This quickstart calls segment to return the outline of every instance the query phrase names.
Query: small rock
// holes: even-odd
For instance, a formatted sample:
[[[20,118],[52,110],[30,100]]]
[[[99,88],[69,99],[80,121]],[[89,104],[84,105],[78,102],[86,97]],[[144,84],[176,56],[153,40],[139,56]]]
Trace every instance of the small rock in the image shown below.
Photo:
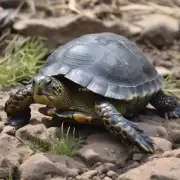
[[[79,175],[77,176],[76,176],[75,180],[81,180],[81,176]]]
[[[116,177],[117,175],[117,173],[111,170],[110,169],[107,173],[107,176],[113,178],[111,177]]]
[[[98,176],[93,176],[92,180],[100,180],[102,179]]]
[[[165,152],[164,152],[162,156],[165,157],[173,157],[174,155],[173,151],[167,151]]]
[[[0,121],[0,134],[3,130],[5,126],[4,123],[5,122]]]
[[[174,3],[178,6],[180,6],[180,0],[173,0]]]
[[[6,134],[14,136],[16,131],[16,128],[12,126],[5,126],[2,132],[0,133],[6,133]]]
[[[139,124],[138,122],[138,126],[142,129],[143,129],[144,132],[150,136],[155,137],[161,137],[166,139],[168,138],[168,134],[166,129],[165,128],[161,126],[157,126],[149,124],[144,122],[140,122]]]
[[[38,153],[34,155],[33,155],[20,166],[20,173],[21,179],[26,180],[33,179],[40,180],[45,179],[46,176],[52,174],[56,176],[56,177],[67,178],[68,176],[73,177],[77,176],[80,168],[84,168],[87,167],[83,164],[77,161],[66,156],[50,155],[48,154]]]
[[[160,66],[157,66],[155,67],[157,71],[160,75],[164,77],[167,76],[171,75],[172,73],[170,70],[164,67]]]
[[[109,136],[110,135],[106,133],[104,134],[98,134],[89,136],[87,140],[88,145],[86,145],[80,149],[78,151],[78,156],[79,156],[88,163],[88,164],[93,165],[98,162],[106,162],[113,163],[123,166],[125,165],[126,161],[130,154],[131,150],[131,149],[123,145],[119,142],[117,141],[113,138]]]
[[[146,155],[148,154],[142,153],[134,153],[133,156],[132,160],[133,159],[135,161],[141,161],[148,156]]]
[[[105,163],[101,165],[94,170],[96,170],[100,173],[98,174],[102,174],[105,173],[110,170],[114,170],[115,169],[115,165],[111,163]]]
[[[81,15],[69,15],[67,16],[62,16],[57,18],[35,19],[36,18],[30,19],[25,19],[18,21],[14,23],[13,28],[20,33],[25,36],[42,36],[47,38],[49,43],[47,43],[54,47],[49,47],[50,49],[56,47],[60,44],[64,44],[73,39],[84,34],[102,32],[112,32],[121,34],[124,33],[128,32],[127,28],[129,28],[127,26],[123,27],[119,21],[115,23],[108,23],[110,22],[105,23],[105,22],[100,20],[89,18],[85,16]],[[72,32],[72,29],[76,29],[76,31]],[[84,24],[84,28],[82,28],[82,24]]]
[[[178,157],[179,159],[180,155],[180,149],[176,149],[172,151],[167,151],[163,153],[162,157]]]
[[[152,159],[152,160],[147,162],[142,165],[130,170],[123,174],[119,176],[117,180],[125,180],[123,179],[132,180],[143,180],[148,179],[146,180],[156,179],[160,180],[160,179],[164,180],[166,179],[170,180],[171,179],[175,180],[179,180],[180,172],[180,168],[179,170],[180,164],[180,159],[174,156],[172,157],[161,157],[156,159]],[[176,155],[179,151],[180,154],[180,149],[176,150],[175,151]],[[172,151],[171,151],[172,153],[174,152]]]
[[[79,171],[80,174],[84,173],[88,171],[88,168],[80,168]]]
[[[91,171],[86,172],[81,175],[76,177],[76,180],[83,180],[90,179],[94,176],[98,174],[98,171],[94,170],[89,170]]]
[[[152,138],[154,141],[156,145],[156,147],[155,148],[160,151],[167,151],[172,150],[172,143],[165,139],[157,137],[152,137]]]
[[[167,121],[166,123],[169,136],[169,138],[171,142],[175,142],[175,143],[180,141],[180,124],[178,123],[178,119],[177,121]]]
[[[73,178],[72,177],[68,177],[68,179],[66,180],[73,180]]]
[[[20,142],[19,140],[12,136],[6,134],[2,134],[0,137],[0,153],[3,157],[7,157],[12,156],[14,157],[14,155],[21,155],[21,161],[27,159],[32,152],[32,150],[25,145],[21,143]]]
[[[20,166],[20,163],[27,159],[31,154],[32,152],[28,147],[19,142],[19,140],[14,137],[4,133],[0,135],[0,178],[8,179],[10,169],[13,176],[14,175],[14,171]]]
[[[101,174],[98,176],[102,179],[105,179],[103,178],[107,175],[103,174]]]
[[[99,166],[102,165],[102,162],[98,162],[92,166],[92,169],[94,169]]]
[[[112,180],[110,177],[106,176],[105,178],[104,176],[104,180]]]
[[[49,135],[53,138],[60,138],[61,136],[61,128],[57,127],[51,127],[47,129]]]
[[[132,169],[139,166],[139,163],[138,162],[134,162],[128,166],[127,169]]]
[[[50,141],[51,139],[60,138],[61,134],[61,129],[57,127],[52,127],[47,129],[44,124],[39,124],[31,125],[33,124],[29,124],[17,130],[15,136],[20,139],[25,141],[26,140],[28,141],[33,140],[31,141],[38,139],[42,140],[46,140]]]
[[[167,15],[160,14],[154,13],[156,14],[150,14],[143,16],[143,20],[141,20],[135,23],[135,25],[138,25],[143,28],[143,32],[141,38],[143,40],[145,39],[150,41],[152,44],[157,45],[161,45],[168,44],[172,43],[173,39],[176,37],[179,32],[179,24],[178,20],[172,17]]]
[[[46,127],[42,124],[38,124],[34,125],[29,124],[17,130],[15,135],[18,139],[25,140],[30,140],[34,138],[38,138],[42,140],[46,140],[48,138],[47,134],[48,134]]]

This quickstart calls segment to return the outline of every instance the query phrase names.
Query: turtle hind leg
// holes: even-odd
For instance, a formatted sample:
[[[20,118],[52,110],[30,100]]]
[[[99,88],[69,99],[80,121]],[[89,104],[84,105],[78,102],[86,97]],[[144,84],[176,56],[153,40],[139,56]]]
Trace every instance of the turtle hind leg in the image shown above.
[[[176,99],[174,97],[166,95],[165,93],[164,95],[164,92],[160,90],[152,100],[150,101],[151,105],[153,105],[156,109],[157,113],[161,116],[167,118],[165,119],[172,118],[179,118],[180,116],[180,105]]]
[[[20,90],[19,90],[15,93],[11,94],[8,100],[6,101],[5,106],[5,111],[7,115],[8,119],[7,124],[14,126],[22,126],[28,124],[31,117],[31,110],[29,106],[33,103],[33,97],[31,91],[32,93],[32,87],[31,85],[27,85],[26,87]]]
[[[96,103],[96,110],[102,119],[107,130],[119,139],[124,141],[127,142],[131,143],[131,144],[136,146],[139,150],[149,153],[153,153],[154,151],[153,145],[153,141],[149,136],[144,133],[142,129],[141,129],[134,123],[126,119],[117,111],[115,107],[108,102],[100,102]]]

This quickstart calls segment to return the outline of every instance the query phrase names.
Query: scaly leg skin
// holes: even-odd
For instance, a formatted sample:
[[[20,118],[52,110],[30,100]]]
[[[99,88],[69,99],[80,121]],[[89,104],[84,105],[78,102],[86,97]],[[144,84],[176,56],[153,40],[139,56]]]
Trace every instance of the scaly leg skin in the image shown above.
[[[167,118],[165,119],[172,118],[179,118],[180,116],[180,104],[174,97],[166,95],[163,91],[159,91],[156,96],[152,99],[150,103],[156,108],[157,112],[160,116]]]
[[[29,106],[33,103],[32,88],[31,84],[29,85],[28,85],[24,88],[20,90],[19,90],[15,93],[10,95],[10,98],[6,101],[5,106],[5,111],[7,115],[8,119],[8,122],[5,124],[8,124],[12,126],[20,126],[20,127],[25,125],[29,123],[31,116],[31,110]]]
[[[122,140],[127,143],[130,143],[131,145],[135,145],[139,150],[148,153],[152,153],[154,152],[153,141],[149,136],[144,133],[142,129],[141,129],[134,123],[126,119],[117,111],[115,107],[108,102],[97,102],[95,107],[97,112],[100,116],[104,122],[106,129],[120,140]]]
[[[66,111],[61,111],[54,108],[46,107],[42,107],[37,110],[42,114],[46,116],[51,116],[49,117],[56,118],[66,120],[72,122],[77,122],[83,124],[101,125],[102,125],[102,123],[99,117],[94,117],[87,113],[82,112]]]

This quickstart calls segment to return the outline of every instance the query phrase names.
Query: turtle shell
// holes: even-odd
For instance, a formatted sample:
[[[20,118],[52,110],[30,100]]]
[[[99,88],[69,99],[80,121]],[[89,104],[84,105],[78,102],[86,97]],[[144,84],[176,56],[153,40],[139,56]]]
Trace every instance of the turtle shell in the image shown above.
[[[135,97],[141,97],[152,94],[160,89],[164,86],[164,79],[158,74],[156,70],[142,51],[137,45],[125,37],[111,33],[99,33],[95,34],[90,34],[84,35],[71,41],[63,46],[61,46],[50,55],[47,60],[45,67],[40,70],[40,74],[45,75],[51,76],[58,75],[63,75],[68,79],[92,91],[105,97],[117,99],[132,99]]]

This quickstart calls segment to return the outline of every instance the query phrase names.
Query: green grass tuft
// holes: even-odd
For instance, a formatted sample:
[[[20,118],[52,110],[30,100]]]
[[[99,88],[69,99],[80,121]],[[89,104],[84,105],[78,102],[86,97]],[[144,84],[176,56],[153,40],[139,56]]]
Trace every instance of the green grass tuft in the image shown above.
[[[7,176],[6,180],[13,180],[12,173],[12,171],[10,167],[8,177]]]
[[[43,65],[45,61],[43,61],[48,52],[48,50],[45,44],[45,40],[41,38],[22,38],[18,36],[16,36],[9,44],[6,48],[4,57],[0,57],[0,85],[7,86],[15,86],[20,82],[24,80],[30,80],[37,72],[39,68]]]
[[[54,142],[52,144],[51,153],[56,154],[66,155],[70,157],[73,157],[81,146],[85,143],[85,138],[83,136],[75,137],[75,128],[74,128],[72,133],[70,133],[70,127],[68,127],[66,134],[64,131],[63,124],[62,122],[61,131],[61,138],[56,138]]]
[[[165,79],[166,83],[166,85],[164,89],[163,90],[164,92],[170,95],[172,95],[178,98],[180,98],[180,80],[178,80],[174,77],[172,76],[170,76]]]
[[[34,137],[24,143],[27,145],[35,152],[47,152],[53,154],[61,155],[65,155],[71,157],[72,157],[76,154],[78,150],[85,142],[85,137],[81,135],[78,137],[75,136],[75,130],[74,128],[72,132],[70,132],[70,127],[68,127],[66,134],[64,130],[63,124],[62,123],[61,130],[61,136],[57,138],[51,136],[46,139],[48,140],[42,140],[35,137],[34,139]]]

